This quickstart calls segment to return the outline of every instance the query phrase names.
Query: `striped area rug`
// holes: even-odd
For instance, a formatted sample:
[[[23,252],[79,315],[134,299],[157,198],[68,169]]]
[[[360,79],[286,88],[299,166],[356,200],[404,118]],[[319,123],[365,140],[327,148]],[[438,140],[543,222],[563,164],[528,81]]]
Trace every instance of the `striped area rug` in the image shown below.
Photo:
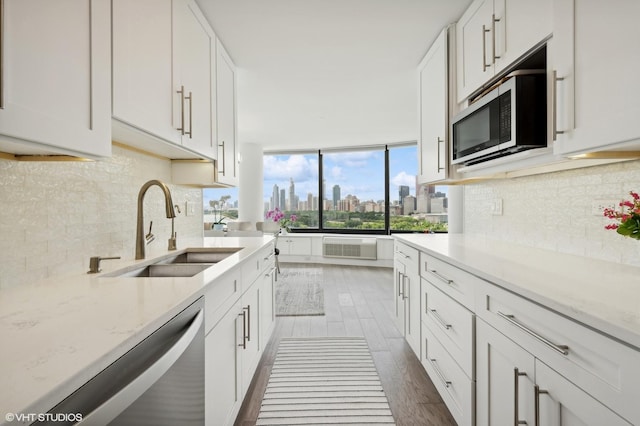
[[[283,338],[280,343],[266,390],[256,425],[395,425],[394,420],[365,338],[324,338]]]

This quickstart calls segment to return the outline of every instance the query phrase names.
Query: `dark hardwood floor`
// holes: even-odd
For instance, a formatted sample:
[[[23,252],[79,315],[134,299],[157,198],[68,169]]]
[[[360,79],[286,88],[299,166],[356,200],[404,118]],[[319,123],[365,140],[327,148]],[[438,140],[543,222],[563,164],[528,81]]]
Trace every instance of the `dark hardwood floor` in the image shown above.
[[[284,337],[331,336],[365,336],[369,346],[394,417],[398,426],[413,425],[424,425],[443,426],[456,424],[419,361],[396,327],[393,318],[393,271],[388,268],[380,268],[327,265],[281,264],[281,268],[322,268],[325,303],[325,316],[277,317],[274,335],[266,348],[256,374],[236,420],[236,426],[246,426],[255,424],[280,339]]]

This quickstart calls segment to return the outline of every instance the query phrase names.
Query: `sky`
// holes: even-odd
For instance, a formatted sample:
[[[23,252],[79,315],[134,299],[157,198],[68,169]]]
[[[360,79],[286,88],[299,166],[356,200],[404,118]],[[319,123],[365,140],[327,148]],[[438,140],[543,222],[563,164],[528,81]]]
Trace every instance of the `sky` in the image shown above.
[[[384,151],[359,151],[323,154],[324,164],[323,169],[326,186],[326,199],[332,199],[334,185],[340,185],[342,199],[349,194],[357,196],[361,201],[376,200],[384,200]],[[265,202],[269,201],[273,191],[273,185],[277,184],[280,190],[285,189],[287,200],[289,197],[289,182],[292,177],[294,181],[296,195],[304,201],[310,191],[316,197],[318,193],[318,154],[295,154],[293,155],[264,155],[264,177],[263,198]],[[390,177],[391,185],[390,194],[392,202],[398,199],[399,185],[409,186],[411,196],[415,194],[415,176],[417,172],[417,159],[416,146],[390,148]],[[237,187],[228,189],[204,189],[204,205],[211,199],[218,199],[223,195],[231,195],[231,204],[238,199]]]

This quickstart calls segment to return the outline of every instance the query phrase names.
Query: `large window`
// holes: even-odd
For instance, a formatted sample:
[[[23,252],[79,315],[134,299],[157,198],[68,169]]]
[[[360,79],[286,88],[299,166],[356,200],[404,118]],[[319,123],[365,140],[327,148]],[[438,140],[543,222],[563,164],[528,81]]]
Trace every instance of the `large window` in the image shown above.
[[[324,197],[325,201],[323,213],[323,228],[327,230],[351,230],[355,229],[366,230],[385,230],[385,152],[383,146],[380,150],[373,150],[330,152],[322,155]]]
[[[319,177],[318,152],[306,154],[264,155],[264,206],[265,216],[268,211],[278,209],[288,218],[293,214],[298,219],[292,224],[292,228],[319,229],[319,211],[323,202],[319,197]]]
[[[317,151],[313,153],[281,154],[264,154],[264,213],[277,208],[288,217],[293,214],[298,217],[292,229],[300,231],[309,231],[386,234],[392,232],[442,232],[447,230],[447,197],[446,186],[417,185],[417,148],[415,144],[407,145],[385,146],[363,149]]]

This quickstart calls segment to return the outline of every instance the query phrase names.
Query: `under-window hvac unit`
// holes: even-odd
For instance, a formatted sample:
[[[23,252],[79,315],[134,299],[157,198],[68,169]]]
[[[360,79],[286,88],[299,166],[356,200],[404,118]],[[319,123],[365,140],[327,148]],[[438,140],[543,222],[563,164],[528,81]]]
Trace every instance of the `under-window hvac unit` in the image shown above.
[[[377,245],[376,238],[339,237],[323,237],[323,257],[348,258],[366,259],[377,260]]]

